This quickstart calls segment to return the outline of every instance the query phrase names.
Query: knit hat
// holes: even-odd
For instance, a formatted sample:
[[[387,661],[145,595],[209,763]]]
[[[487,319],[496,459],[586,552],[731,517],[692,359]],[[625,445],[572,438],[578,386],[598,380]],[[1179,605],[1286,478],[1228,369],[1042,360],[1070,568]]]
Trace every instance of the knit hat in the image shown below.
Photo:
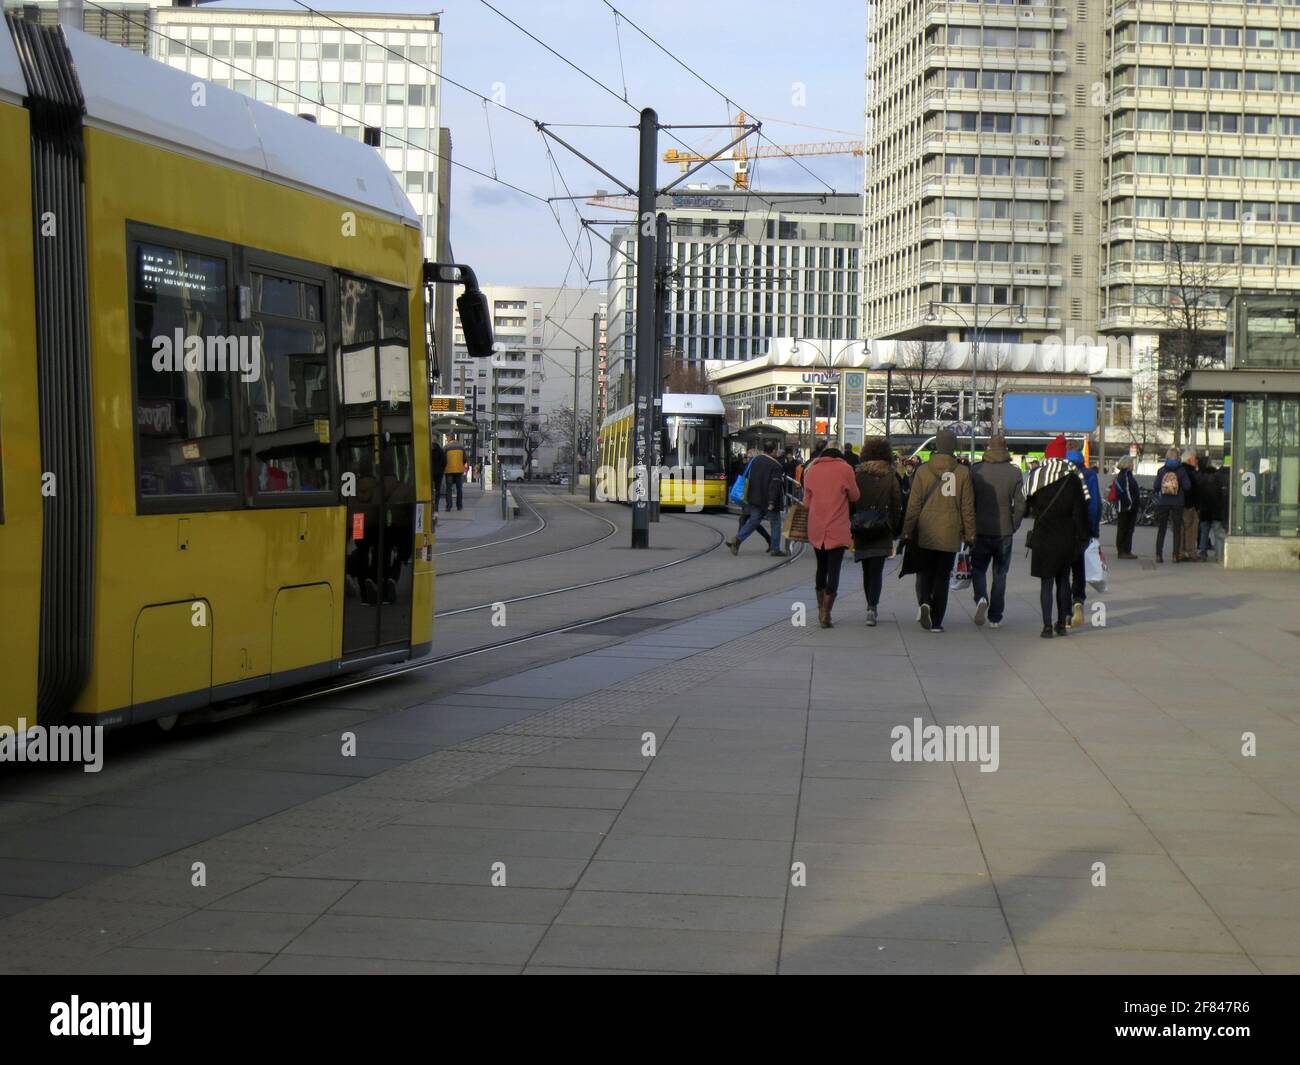
[[[936,442],[933,449],[934,453],[939,454],[953,455],[957,447],[957,440],[955,435],[951,430],[940,430],[936,437]]]
[[[1065,459],[1067,452],[1067,443],[1063,435],[1058,434],[1052,442],[1047,446],[1045,453],[1045,458]]]

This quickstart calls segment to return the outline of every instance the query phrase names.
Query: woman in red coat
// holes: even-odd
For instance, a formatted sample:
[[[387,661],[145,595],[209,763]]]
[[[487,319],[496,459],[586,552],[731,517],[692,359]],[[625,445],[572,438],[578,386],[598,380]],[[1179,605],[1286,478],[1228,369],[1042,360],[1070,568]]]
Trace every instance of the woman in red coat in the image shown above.
[[[805,470],[803,475],[804,501],[808,508],[808,539],[815,552],[817,563],[815,586],[817,595],[819,624],[823,627],[832,627],[831,612],[838,589],[840,569],[845,551],[852,543],[850,524],[850,504],[860,499],[854,469],[836,448],[826,448]]]

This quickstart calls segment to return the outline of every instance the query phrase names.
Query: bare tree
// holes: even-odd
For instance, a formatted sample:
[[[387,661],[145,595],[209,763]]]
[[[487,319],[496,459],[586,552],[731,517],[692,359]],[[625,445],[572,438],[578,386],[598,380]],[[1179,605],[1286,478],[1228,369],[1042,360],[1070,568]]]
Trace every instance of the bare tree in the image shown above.
[[[557,464],[567,465],[573,461],[573,442],[574,422],[573,407],[564,405],[553,409],[548,413],[545,423],[546,438],[557,445]],[[578,453],[580,460],[588,454],[592,437],[592,422],[590,412],[579,409],[577,423],[578,441]]]
[[[979,347],[980,364],[977,368],[980,391],[987,390],[990,398],[987,407],[980,404],[978,395],[972,398],[976,432],[980,432],[980,425],[987,421],[992,436],[995,429],[1000,431],[1001,427],[994,424],[997,417],[996,398],[999,389],[1012,364],[1011,345],[1003,342],[990,343],[982,341]]]
[[[899,391],[907,396],[908,410],[900,418],[907,432],[914,436],[924,436],[928,423],[935,421],[934,394],[940,384],[946,383],[947,373],[945,365],[946,342],[919,339],[904,342],[894,374],[899,382]]]
[[[1151,308],[1159,318],[1161,330],[1158,352],[1157,404],[1161,423],[1172,424],[1175,446],[1191,439],[1197,403],[1184,395],[1186,380],[1191,371],[1197,368],[1222,364],[1224,356],[1223,290],[1236,288],[1233,277],[1234,265],[1210,260],[1205,245],[1172,240],[1169,234],[1150,234],[1164,243],[1164,269],[1161,275],[1163,299]]]
[[[537,415],[530,415],[523,419],[519,419],[523,433],[524,466],[525,476],[529,476],[535,455],[545,444],[551,442],[551,435],[548,427],[541,422]]]
[[[685,360],[679,357],[664,360],[663,391],[668,392],[690,394],[711,394],[716,391],[716,387],[701,362]]]

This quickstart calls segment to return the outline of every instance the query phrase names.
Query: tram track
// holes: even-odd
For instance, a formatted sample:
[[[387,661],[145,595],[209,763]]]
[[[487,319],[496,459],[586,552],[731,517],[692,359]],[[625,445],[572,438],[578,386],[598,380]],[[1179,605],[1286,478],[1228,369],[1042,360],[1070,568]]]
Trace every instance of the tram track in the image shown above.
[[[801,542],[788,558],[756,571],[713,583],[691,591],[618,610],[434,657],[429,657],[391,667],[268,703],[267,708],[290,705],[321,698],[455,662],[587,628],[613,620],[678,603],[688,599],[738,585],[776,572],[789,566],[802,557],[805,547]],[[597,583],[643,575],[689,560],[683,559],[672,563],[604,579]],[[525,598],[534,598],[574,589],[557,589]],[[717,550],[716,544],[694,557]],[[725,535],[721,535],[720,543],[725,542]]]
[[[560,499],[562,503],[609,526],[609,530],[602,535],[578,544],[530,555],[522,555],[495,562],[489,562],[446,571],[439,569],[436,573],[437,581],[486,569],[522,562],[530,562],[593,546],[615,535],[619,530],[617,524],[566,499]],[[453,550],[434,556],[439,558],[460,552],[477,550],[509,543],[535,535],[545,530],[549,525],[545,517],[530,499],[520,494],[517,498],[531,509],[541,524],[538,528],[518,536]]]

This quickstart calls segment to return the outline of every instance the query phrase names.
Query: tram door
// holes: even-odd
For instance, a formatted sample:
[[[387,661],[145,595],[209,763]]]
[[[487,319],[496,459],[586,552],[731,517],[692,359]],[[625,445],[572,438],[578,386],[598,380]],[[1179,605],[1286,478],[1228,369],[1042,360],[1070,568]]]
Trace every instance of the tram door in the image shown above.
[[[344,656],[409,644],[411,629],[415,503],[415,471],[412,426],[408,294],[400,289],[352,277],[341,277],[339,307],[342,343],[339,353],[340,408],[344,424],[339,465],[346,508],[343,631]]]

